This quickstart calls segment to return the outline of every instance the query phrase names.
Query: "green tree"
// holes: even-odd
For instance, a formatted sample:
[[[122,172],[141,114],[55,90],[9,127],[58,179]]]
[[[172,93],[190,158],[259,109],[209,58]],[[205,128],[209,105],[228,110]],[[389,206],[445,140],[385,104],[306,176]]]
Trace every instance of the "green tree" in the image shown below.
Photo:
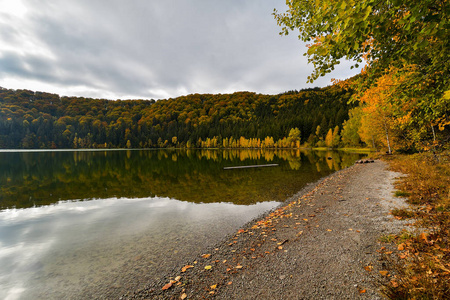
[[[361,126],[362,108],[358,107],[350,110],[349,114],[350,118],[343,123],[343,129],[341,132],[342,141],[345,146],[360,146],[361,142],[360,135],[359,137],[358,131]]]
[[[335,148],[339,147],[341,137],[340,139],[340,137],[339,133],[340,129],[339,126],[336,126],[333,131],[332,143],[332,147]]]

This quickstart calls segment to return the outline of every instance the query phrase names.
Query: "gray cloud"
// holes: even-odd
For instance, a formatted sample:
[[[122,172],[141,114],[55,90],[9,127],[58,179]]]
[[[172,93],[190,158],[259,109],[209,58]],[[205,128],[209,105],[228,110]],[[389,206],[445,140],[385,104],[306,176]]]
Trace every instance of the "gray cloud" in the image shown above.
[[[274,7],[284,10],[284,0],[270,1],[167,0],[163,1],[80,0],[74,1],[21,0],[28,11],[22,18],[8,15],[0,23],[0,42],[8,47],[0,47],[0,85],[12,78],[32,80],[37,87],[40,81],[45,87],[54,86],[57,91],[72,95],[99,97],[106,95],[115,97],[166,98],[191,93],[221,93],[246,90],[264,93],[275,93],[307,87],[306,78],[312,70],[302,53],[306,48],[295,36],[281,37],[277,34],[280,30],[271,14]],[[347,71],[348,63],[344,65],[331,76],[317,81],[314,86],[328,85],[331,77],[347,77],[356,73]],[[25,86],[13,88],[29,88]]]

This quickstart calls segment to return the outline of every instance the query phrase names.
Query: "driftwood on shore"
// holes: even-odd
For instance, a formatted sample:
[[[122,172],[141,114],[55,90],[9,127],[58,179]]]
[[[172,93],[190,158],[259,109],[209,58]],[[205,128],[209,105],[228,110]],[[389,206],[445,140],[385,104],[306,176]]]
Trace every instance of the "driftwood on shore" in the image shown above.
[[[225,170],[237,169],[252,168],[269,167],[274,167],[279,165],[277,164],[266,164],[262,165],[254,165],[240,166],[226,167],[222,168]]]
[[[365,160],[359,160],[354,163],[357,164],[363,164],[368,163],[372,163],[375,161],[372,159],[367,159]]]

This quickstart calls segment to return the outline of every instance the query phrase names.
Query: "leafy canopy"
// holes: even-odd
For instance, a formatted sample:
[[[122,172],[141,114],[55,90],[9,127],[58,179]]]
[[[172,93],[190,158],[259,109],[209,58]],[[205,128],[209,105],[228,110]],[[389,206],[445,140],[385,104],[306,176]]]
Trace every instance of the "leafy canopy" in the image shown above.
[[[407,64],[415,64],[423,67],[423,73],[449,72],[449,27],[450,1],[446,0],[293,0],[287,0],[288,10],[284,13],[279,13],[275,10],[274,15],[278,23],[282,28],[281,34],[286,34],[298,28],[299,34],[299,39],[306,42],[312,42],[306,54],[315,67],[315,71],[309,78],[310,82],[332,71],[342,58],[354,60],[361,63],[364,58],[372,69],[383,70],[390,66],[401,66]]]

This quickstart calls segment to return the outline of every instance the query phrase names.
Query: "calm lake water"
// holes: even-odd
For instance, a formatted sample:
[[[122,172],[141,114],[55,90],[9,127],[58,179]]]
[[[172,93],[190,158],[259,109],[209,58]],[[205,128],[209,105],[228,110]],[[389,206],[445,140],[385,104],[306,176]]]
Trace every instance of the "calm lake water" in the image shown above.
[[[149,281],[156,280],[180,264],[191,262],[190,258],[209,245],[213,245],[259,215],[274,208],[309,183],[354,163],[362,155],[342,152],[332,152],[236,150],[120,150],[98,151],[14,151],[0,150],[0,299],[54,299],[115,298],[131,289],[143,288]],[[279,164],[275,167],[229,170],[223,167],[258,164]]]

